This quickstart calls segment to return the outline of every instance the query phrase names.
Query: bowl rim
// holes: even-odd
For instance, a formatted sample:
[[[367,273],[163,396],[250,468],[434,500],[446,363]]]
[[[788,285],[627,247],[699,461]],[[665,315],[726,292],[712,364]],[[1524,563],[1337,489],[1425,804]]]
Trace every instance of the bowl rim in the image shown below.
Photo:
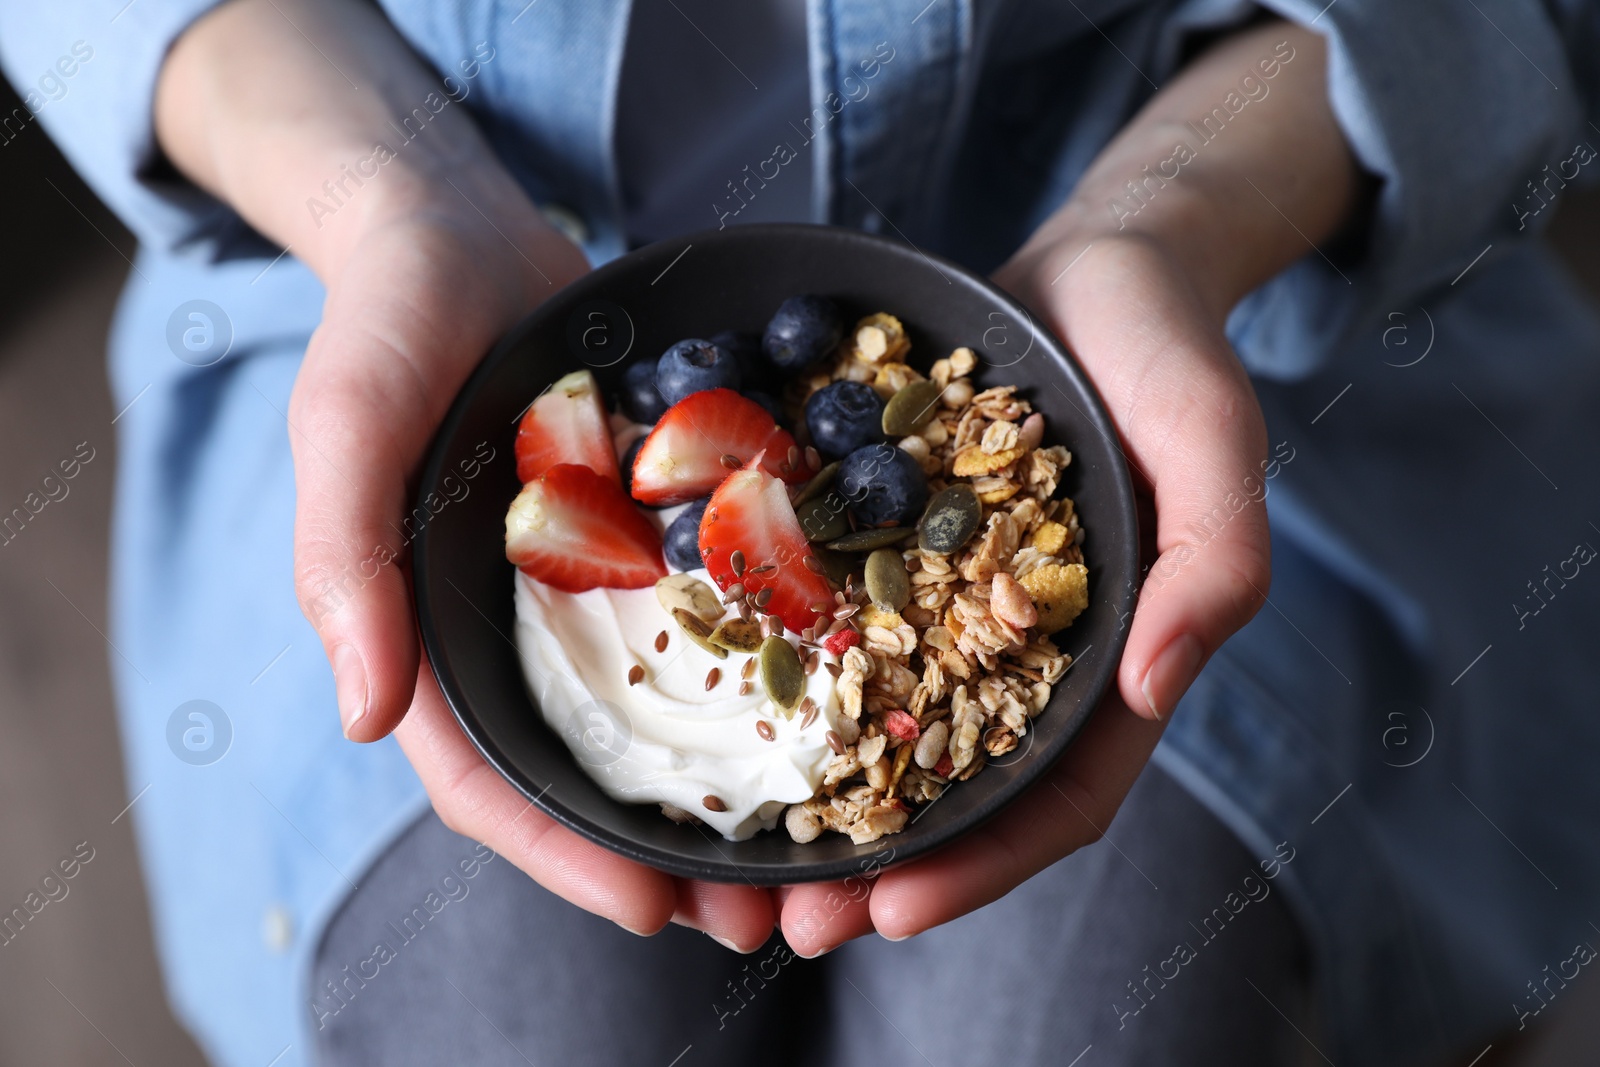
[[[423,649],[437,684],[460,729],[487,763],[531,803],[562,826],[622,856],[673,875],[711,881],[771,886],[837,880],[861,874],[865,863],[879,871],[933,853],[980,827],[1033,787],[1057,762],[1103,703],[1121,659],[1129,628],[1120,626],[1091,666],[1088,696],[1077,708],[1066,709],[1078,722],[1051,740],[1028,767],[1008,780],[985,804],[903,846],[898,834],[884,836],[851,857],[786,863],[740,863],[724,856],[721,862],[693,860],[636,840],[569,810],[525,774],[479,725],[448,659],[434,613],[429,572],[431,522],[420,526],[412,549],[412,593]],[[1105,538],[1097,552],[1110,574],[1128,575],[1111,596],[1119,619],[1132,610],[1138,591],[1138,521],[1133,487],[1118,433],[1091,378],[1067,346],[1042,324],[1034,311],[978,273],[908,242],[849,228],[807,223],[751,223],[665,238],[608,261],[551,295],[571,293],[576,287],[603,287],[611,278],[633,270],[635,254],[666,246],[701,245],[825,232],[840,238],[883,247],[897,255],[915,254],[939,270],[951,272],[1030,324],[1036,342],[1054,350],[1065,373],[1078,378],[1089,402],[1086,419],[1112,446],[1111,464],[1096,476],[1108,478],[1117,514],[1097,519],[1096,529],[1125,530],[1129,536]],[[560,301],[550,299],[528,313],[495,342],[460,388],[429,444],[414,495],[417,503],[440,481],[447,444],[463,422],[485,380]],[[739,845],[710,835],[717,852]],[[891,857],[874,860],[887,847]]]

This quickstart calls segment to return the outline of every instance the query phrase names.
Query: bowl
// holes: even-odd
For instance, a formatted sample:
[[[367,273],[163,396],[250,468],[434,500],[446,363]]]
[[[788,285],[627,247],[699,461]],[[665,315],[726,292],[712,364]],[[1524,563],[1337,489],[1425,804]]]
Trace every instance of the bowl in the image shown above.
[[[747,225],[660,242],[612,261],[560,291],[510,331],[485,358],[455,400],[431,447],[418,488],[420,526],[414,544],[414,585],[422,639],[435,676],[460,726],[489,763],[534,804],[566,827],[624,856],[679,876],[772,885],[836,879],[926,854],[977,828],[1025,791],[1070,745],[1114,677],[1137,587],[1137,533],[1133,493],[1114,427],[1083,370],[1060,343],[1018,302],[966,269],[889,239],[844,229],[806,225]],[[921,809],[903,831],[861,846],[834,832],[798,845],[779,827],[742,842],[730,842],[705,826],[673,824],[653,805],[627,805],[602,794],[532,703],[514,644],[513,568],[503,556],[504,513],[519,489],[512,452],[516,423],[525,407],[559,376],[587,365],[611,396],[629,362],[656,356],[682,338],[733,330],[759,332],[784,298],[801,293],[827,294],[843,307],[847,319],[882,310],[900,317],[912,339],[911,362],[923,368],[963,344],[979,354],[978,385],[1016,384],[1047,420],[1046,442],[1066,444],[1073,454],[1060,491],[1074,498],[1085,529],[1091,605],[1055,641],[1076,659],[1018,747]]]

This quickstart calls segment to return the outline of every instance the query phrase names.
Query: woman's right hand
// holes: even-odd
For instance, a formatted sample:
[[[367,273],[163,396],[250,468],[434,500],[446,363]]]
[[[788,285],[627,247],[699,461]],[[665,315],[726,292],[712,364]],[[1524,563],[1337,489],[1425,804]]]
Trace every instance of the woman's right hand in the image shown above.
[[[395,732],[442,820],[457,832],[485,842],[556,894],[637,933],[653,933],[673,920],[750,952],[765,942],[775,922],[766,891],[682,880],[622,858],[570,832],[539,811],[484,761],[457,726],[420,653],[407,570],[405,524],[417,466],[447,408],[484,353],[520,317],[588,269],[582,252],[548,225],[487,147],[462,107],[444,107],[416,139],[404,144],[333,215],[313,219],[303,204],[342,163],[371,156],[374,141],[393,138],[399,118],[439,87],[376,9],[353,0],[236,0],[196,23],[175,46],[163,71],[157,102],[157,134],[176,165],[310,265],[328,288],[322,319],[308,346],[286,414],[296,477],[295,588],[333,666],[343,731],[354,741],[373,741]]]

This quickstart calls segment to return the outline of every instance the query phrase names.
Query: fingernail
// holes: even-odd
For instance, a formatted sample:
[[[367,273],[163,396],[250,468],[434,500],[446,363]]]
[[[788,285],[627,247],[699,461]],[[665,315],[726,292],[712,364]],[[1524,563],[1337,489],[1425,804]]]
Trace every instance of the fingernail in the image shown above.
[[[755,950],[747,950],[740,948],[737,944],[730,940],[708,932],[707,936],[720,945],[729,950],[741,954],[749,954]]]
[[[835,946],[828,946],[808,955],[797,952],[795,954],[803,959],[810,960],[819,958],[831,952]]]
[[[353,647],[347,644],[340,644],[334,650],[332,660],[335,675],[337,700],[344,734],[349,739],[352,730],[366,714],[368,697],[366,672],[360,656]]]
[[[1203,654],[1201,644],[1191,634],[1181,634],[1170,642],[1155,659],[1145,676],[1141,690],[1150,711],[1157,720],[1162,720],[1169,714],[1197,674]]]

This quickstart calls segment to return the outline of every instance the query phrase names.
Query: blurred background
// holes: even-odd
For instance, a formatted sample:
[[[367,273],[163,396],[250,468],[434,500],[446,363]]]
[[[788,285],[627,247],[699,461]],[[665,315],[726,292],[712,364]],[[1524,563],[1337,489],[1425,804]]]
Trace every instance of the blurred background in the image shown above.
[[[0,514],[8,514],[82,441],[95,450],[64,498],[47,504],[49,521],[29,525],[0,548],[0,846],[0,914],[10,913],[82,841],[94,856],[21,933],[0,945],[0,1066],[118,1064],[196,1067],[205,1061],[168,1011],[153,950],[143,885],[126,808],[132,798],[123,774],[107,664],[106,615],[107,548],[116,458],[114,416],[104,370],[105,336],[135,246],[132,238],[77,178],[36,123],[0,144]],[[1500,1040],[1470,1067],[1552,1067],[1600,1062],[1600,979],[1587,972],[1525,1033]],[[1600,193],[1585,197],[1567,192],[1552,232],[1562,253],[1600,300]],[[0,116],[19,103],[0,82]]]

